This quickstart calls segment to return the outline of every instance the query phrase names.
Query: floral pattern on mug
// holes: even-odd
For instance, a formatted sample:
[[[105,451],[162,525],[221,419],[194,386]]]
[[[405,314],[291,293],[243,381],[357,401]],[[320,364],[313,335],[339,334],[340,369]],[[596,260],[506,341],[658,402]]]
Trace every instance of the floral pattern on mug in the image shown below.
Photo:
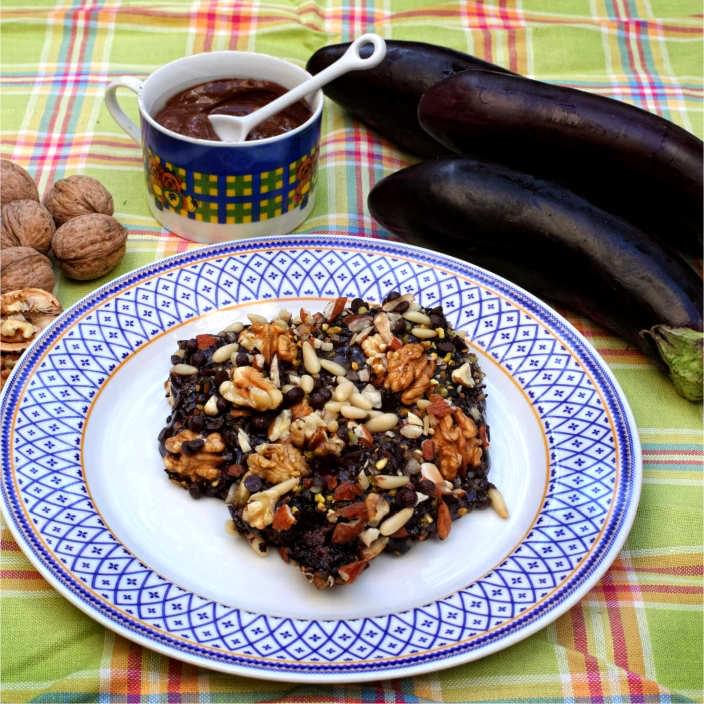
[[[192,213],[196,211],[199,203],[191,196],[186,194],[186,182],[182,175],[177,174],[171,164],[164,164],[159,157],[149,150],[147,167],[148,175],[148,185],[154,197],[156,206],[161,210],[166,208],[181,213]]]
[[[295,187],[290,196],[290,202],[293,207],[305,207],[308,201],[308,195],[314,184],[317,173],[317,161],[319,149],[317,145],[310,153],[301,158],[300,162],[296,168],[295,175]]]

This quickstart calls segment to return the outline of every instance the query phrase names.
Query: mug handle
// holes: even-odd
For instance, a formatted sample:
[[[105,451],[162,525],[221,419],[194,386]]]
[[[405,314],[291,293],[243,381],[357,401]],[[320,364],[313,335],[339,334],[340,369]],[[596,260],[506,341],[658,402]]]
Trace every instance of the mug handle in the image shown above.
[[[106,90],[104,98],[106,106],[112,117],[117,123],[137,144],[141,146],[141,136],[139,127],[130,119],[122,109],[117,101],[116,92],[118,88],[125,87],[131,90],[139,97],[143,88],[143,82],[135,77],[123,76],[110,83]]]

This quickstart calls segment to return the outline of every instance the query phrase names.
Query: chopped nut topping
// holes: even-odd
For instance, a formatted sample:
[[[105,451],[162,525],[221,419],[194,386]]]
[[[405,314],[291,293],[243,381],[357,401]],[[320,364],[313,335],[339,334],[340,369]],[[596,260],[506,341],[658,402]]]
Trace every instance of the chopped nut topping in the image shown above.
[[[224,381],[219,388],[220,394],[227,400],[238,406],[247,406],[259,411],[275,409],[282,403],[283,397],[281,391],[275,387],[273,383],[264,377],[262,373],[253,367],[249,366],[235,367],[231,370],[231,381]]]
[[[256,452],[249,455],[247,461],[249,471],[259,476],[269,483],[277,484],[293,477],[307,476],[310,472],[304,457],[298,449],[287,443],[268,443],[257,448]]]
[[[361,348],[367,357],[372,357],[377,354],[385,352],[387,348],[387,344],[379,333],[366,337],[361,343]]]
[[[251,495],[243,510],[242,516],[243,520],[253,528],[262,529],[273,523],[276,503],[279,499],[298,485],[299,481],[297,478],[292,478],[275,485],[266,490]]]

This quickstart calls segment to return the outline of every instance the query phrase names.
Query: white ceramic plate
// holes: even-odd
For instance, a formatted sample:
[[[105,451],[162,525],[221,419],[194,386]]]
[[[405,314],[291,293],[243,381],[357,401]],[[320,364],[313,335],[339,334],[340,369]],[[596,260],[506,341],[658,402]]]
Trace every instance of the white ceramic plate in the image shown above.
[[[3,513],[18,542],[33,564],[65,597],[106,626],[150,648],[202,666],[255,677],[296,681],[356,681],[416,674],[465,662],[501,649],[544,627],[581,598],[606,570],[623,544],[635,514],[641,483],[640,451],[633,417],[612,375],[593,349],[564,319],[538,300],[499,277],[455,259],[410,246],[360,238],[290,236],[229,243],[171,257],[109,283],[64,313],[25,354],[4,390],[2,401]],[[475,512],[454,523],[448,541],[418,544],[402,559],[383,555],[353,585],[319,593],[275,555],[260,560],[241,539],[226,532],[227,508],[214,498],[195,501],[166,479],[155,440],[168,412],[162,387],[177,340],[220,329],[251,311],[270,316],[282,307],[320,309],[332,298],[351,295],[378,301],[392,289],[416,293],[423,305],[443,305],[451,325],[466,330],[486,375],[492,443],[490,478],[504,493],[511,515],[505,522],[490,511]]]

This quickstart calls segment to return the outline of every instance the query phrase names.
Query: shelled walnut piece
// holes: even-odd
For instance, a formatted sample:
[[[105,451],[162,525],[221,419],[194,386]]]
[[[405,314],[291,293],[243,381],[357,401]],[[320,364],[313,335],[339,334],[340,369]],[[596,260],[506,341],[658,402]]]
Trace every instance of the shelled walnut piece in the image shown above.
[[[0,351],[17,353],[26,349],[40,331],[48,325],[62,310],[59,301],[51,294],[44,290],[36,288],[29,288],[3,293],[0,299]]]
[[[265,378],[260,371],[251,366],[244,366],[231,369],[231,381],[224,381],[219,388],[219,392],[225,399],[238,406],[249,407],[259,411],[275,409],[282,403],[283,397],[281,392],[270,380]]]
[[[434,440],[438,461],[438,466],[443,477],[448,480],[454,480],[458,473],[465,470],[469,467],[476,467],[480,465],[483,452],[476,424],[458,408],[453,408],[452,412],[441,417],[435,429]]]
[[[295,447],[286,443],[270,443],[264,445],[248,456],[247,461],[249,471],[271,484],[277,484],[293,477],[307,476],[310,472],[303,454]]]
[[[210,433],[206,437],[202,437],[190,430],[185,429],[165,441],[165,447],[168,453],[164,458],[164,466],[167,471],[177,475],[181,475],[191,480],[198,478],[208,481],[216,480],[220,475],[219,467],[225,447],[223,440],[219,433]]]

